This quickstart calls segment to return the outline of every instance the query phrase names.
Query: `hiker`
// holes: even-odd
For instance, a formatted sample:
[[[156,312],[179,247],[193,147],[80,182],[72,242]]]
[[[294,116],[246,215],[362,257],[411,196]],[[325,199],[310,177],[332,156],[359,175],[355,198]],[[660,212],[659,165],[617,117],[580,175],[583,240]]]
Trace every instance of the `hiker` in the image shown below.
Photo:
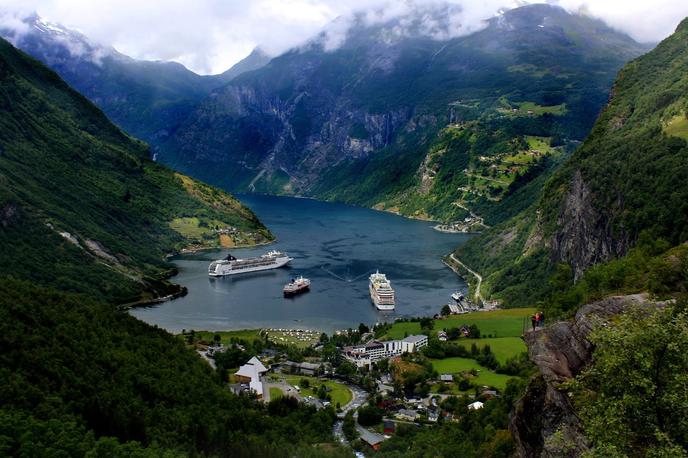
[[[534,331],[536,327],[537,323],[536,315],[534,313],[531,317],[532,330]]]
[[[544,314],[543,312],[539,312],[539,326],[543,328],[544,328]]]
[[[540,312],[536,312],[535,317],[535,326],[538,327],[540,326]]]

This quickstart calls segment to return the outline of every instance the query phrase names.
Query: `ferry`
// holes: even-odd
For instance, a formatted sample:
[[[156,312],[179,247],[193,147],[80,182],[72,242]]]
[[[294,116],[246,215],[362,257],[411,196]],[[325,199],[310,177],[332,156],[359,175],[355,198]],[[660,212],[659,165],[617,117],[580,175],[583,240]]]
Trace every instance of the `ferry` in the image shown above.
[[[297,278],[292,280],[284,286],[283,291],[284,296],[287,297],[292,296],[308,291],[311,283],[309,279],[300,276]]]
[[[209,276],[213,277],[217,277],[273,269],[285,266],[294,259],[284,253],[273,250],[264,255],[258,257],[242,259],[238,259],[230,254],[225,259],[213,261],[209,266],[208,271]]]
[[[395,293],[391,286],[391,282],[386,278],[385,274],[381,274],[377,270],[376,273],[370,275],[369,281],[370,279],[369,287],[371,299],[378,310],[385,311],[390,311],[395,309]]]

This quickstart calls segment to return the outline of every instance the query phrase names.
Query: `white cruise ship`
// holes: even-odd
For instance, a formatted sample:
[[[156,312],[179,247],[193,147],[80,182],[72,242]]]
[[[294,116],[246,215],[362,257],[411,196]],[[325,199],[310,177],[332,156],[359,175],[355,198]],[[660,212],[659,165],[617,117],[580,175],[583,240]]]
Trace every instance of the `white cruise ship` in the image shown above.
[[[215,277],[231,275],[273,269],[287,265],[293,259],[286,254],[278,251],[271,251],[266,254],[258,257],[243,259],[238,259],[230,254],[226,259],[213,261],[209,266],[208,273],[210,276]]]
[[[378,310],[387,311],[394,310],[395,306],[395,293],[391,286],[391,282],[386,278],[385,274],[381,274],[378,270],[376,273],[370,275],[370,280],[369,287],[371,299]]]

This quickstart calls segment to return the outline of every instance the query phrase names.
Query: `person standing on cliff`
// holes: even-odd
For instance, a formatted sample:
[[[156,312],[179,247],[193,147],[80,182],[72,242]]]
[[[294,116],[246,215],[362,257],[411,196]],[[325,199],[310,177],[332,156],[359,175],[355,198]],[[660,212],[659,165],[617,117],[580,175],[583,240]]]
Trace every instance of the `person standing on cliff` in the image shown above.
[[[534,331],[536,327],[537,323],[537,319],[536,314],[535,314],[531,316],[531,318],[532,330]]]
[[[539,327],[544,328],[544,314],[541,310],[538,314],[539,316],[538,321],[538,325]]]

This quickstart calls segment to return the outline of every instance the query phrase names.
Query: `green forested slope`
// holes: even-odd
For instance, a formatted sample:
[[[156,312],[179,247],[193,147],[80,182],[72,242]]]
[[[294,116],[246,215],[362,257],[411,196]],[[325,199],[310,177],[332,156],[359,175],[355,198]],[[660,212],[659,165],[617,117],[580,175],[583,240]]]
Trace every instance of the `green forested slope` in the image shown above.
[[[612,292],[633,289],[652,289],[651,278],[662,283],[664,279],[678,289],[675,275],[682,276],[683,248],[662,255],[662,251],[688,241],[688,147],[685,136],[688,112],[688,22],[684,21],[673,35],[648,54],[629,63],[620,73],[610,102],[597,121],[590,136],[557,173],[547,182],[534,206],[477,238],[458,250],[458,255],[470,266],[484,275],[486,292],[513,305],[530,303],[568,289],[574,280],[578,282],[576,295],[565,300],[570,307],[584,298],[587,289]],[[656,268],[667,270],[656,278],[650,273]],[[608,262],[607,266],[589,270],[592,265]],[[627,278],[635,278],[635,285],[630,285]],[[611,262],[630,254],[634,256]],[[660,284],[655,288],[668,289]]]
[[[118,304],[168,292],[171,286],[160,281],[171,267],[163,261],[163,255],[198,242],[173,230],[171,223],[180,218],[196,218],[202,222],[235,227],[245,242],[266,240],[271,236],[251,213],[230,196],[150,162],[146,146],[124,135],[97,109],[46,68],[0,40],[0,286],[0,456],[53,457],[108,456],[309,456],[322,455],[312,444],[330,441],[334,411],[316,412],[286,399],[267,405],[229,393],[209,366],[179,339],[132,317]]]
[[[0,238],[3,248],[0,258],[0,273],[33,279],[65,289],[101,294],[108,298],[120,301],[136,300],[144,276],[150,284],[171,267],[161,262],[165,255],[191,245],[212,246],[218,244],[217,235],[198,240],[176,232],[170,225],[176,218],[195,217],[207,224],[237,228],[247,241],[262,242],[271,237],[251,212],[230,196],[170,171],[148,159],[147,145],[128,137],[109,122],[99,110],[71,89],[52,72],[2,41],[0,47]]]
[[[82,456],[90,450],[119,450],[119,455],[95,454],[99,456],[130,456],[136,451],[147,456],[158,456],[164,451],[173,451],[181,457],[201,452],[214,456],[277,456],[309,454],[308,448],[298,451],[300,444],[326,441],[330,438],[333,413],[288,405],[271,407],[278,414],[270,416],[263,404],[231,395],[220,384],[208,365],[178,339],[164,331],[145,324],[107,304],[83,296],[69,295],[38,287],[31,283],[1,278],[0,291],[0,450],[1,456]]]

